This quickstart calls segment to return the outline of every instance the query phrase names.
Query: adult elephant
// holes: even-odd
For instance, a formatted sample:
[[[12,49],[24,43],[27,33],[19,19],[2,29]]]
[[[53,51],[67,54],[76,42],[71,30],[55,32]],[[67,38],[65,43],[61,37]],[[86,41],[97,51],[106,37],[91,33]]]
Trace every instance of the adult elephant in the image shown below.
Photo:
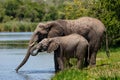
[[[86,54],[86,59],[89,57],[90,60],[89,64],[93,66],[94,65],[96,64],[96,55],[100,47],[100,45],[102,41],[104,33],[106,33],[106,29],[103,23],[99,20],[94,18],[88,17],[81,17],[81,18],[74,20],[59,20],[51,22],[45,23],[46,24],[40,23],[39,23],[34,31],[34,32],[29,43],[28,51],[24,59],[20,65],[16,68],[16,71],[18,71],[20,67],[21,67],[25,64],[28,59],[30,55],[30,54],[34,54],[32,53],[30,53],[31,48],[34,47],[35,44],[39,42],[44,38],[48,37],[49,38],[53,37],[69,35],[69,34],[76,33],[81,35],[85,37],[88,41],[90,46],[89,55],[89,56],[87,56]],[[58,48],[55,52],[54,50],[54,57],[55,67],[55,71],[56,73],[59,69],[59,68],[56,57],[57,57],[57,52],[58,54],[59,50]],[[87,60],[86,60],[85,61],[86,67],[88,64]],[[107,33],[106,36],[106,43],[108,43],[107,40]],[[107,53],[108,51],[108,45],[106,45],[107,49]],[[38,50],[37,52],[39,52]],[[108,53],[107,55],[109,55]]]

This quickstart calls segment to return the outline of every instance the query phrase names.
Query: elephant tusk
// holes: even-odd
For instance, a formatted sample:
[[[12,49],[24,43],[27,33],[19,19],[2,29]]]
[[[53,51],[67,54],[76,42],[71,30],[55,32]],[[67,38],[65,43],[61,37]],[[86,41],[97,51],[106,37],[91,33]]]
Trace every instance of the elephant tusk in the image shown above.
[[[31,47],[36,43],[34,41],[33,43],[28,46]]]
[[[34,41],[33,43],[28,46],[31,47],[37,43],[37,42]]]

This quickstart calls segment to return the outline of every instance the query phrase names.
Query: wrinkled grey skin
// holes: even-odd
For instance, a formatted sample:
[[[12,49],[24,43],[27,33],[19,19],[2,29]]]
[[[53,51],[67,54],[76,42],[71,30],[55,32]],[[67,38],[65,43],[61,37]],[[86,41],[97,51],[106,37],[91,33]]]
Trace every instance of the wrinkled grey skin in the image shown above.
[[[37,49],[41,49],[41,50],[49,52],[47,53],[52,53],[50,52],[57,50],[59,47],[60,51],[58,54],[57,59],[58,65],[59,63],[60,70],[64,70],[65,68],[65,62],[68,61],[69,63],[70,58],[77,58],[78,62],[77,60],[77,65],[75,66],[79,69],[82,69],[83,67],[83,66],[85,55],[89,50],[89,46],[88,48],[89,45],[87,40],[83,37],[77,34],[72,34],[70,35],[61,37],[47,38],[43,39],[40,43],[39,41],[39,44],[35,46],[32,52]]]
[[[87,62],[87,60],[85,60],[85,64],[86,66],[90,65],[92,66],[96,64],[96,56],[98,51],[100,47],[100,45],[103,39],[104,34],[106,34],[106,51],[108,56],[109,56],[108,49],[108,42],[107,38],[106,29],[103,23],[99,20],[94,18],[88,17],[81,17],[81,18],[74,20],[59,20],[51,22],[45,23],[39,23],[34,31],[33,35],[32,36],[30,42],[29,40],[29,44],[27,53],[25,57],[21,63],[16,69],[17,72],[21,66],[22,67],[25,64],[29,57],[31,53],[30,54],[30,49],[31,51],[32,47],[34,47],[36,43],[39,43],[42,39],[46,38],[50,38],[59,36],[63,36],[68,35],[74,33],[80,34],[81,35],[85,37],[89,43],[90,47],[90,52],[89,50],[90,55],[85,57],[89,57],[90,61],[90,63]],[[56,73],[59,69],[58,63],[57,62],[57,58],[58,54],[57,54],[60,50],[58,49],[54,51],[54,57],[55,67],[55,71]]]

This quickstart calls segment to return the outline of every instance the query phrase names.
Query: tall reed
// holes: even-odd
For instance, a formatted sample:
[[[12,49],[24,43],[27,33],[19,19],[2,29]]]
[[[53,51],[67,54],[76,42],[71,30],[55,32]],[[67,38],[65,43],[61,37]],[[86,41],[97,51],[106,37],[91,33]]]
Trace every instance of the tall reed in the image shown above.
[[[12,22],[0,23],[0,32],[28,32],[35,31],[33,30],[37,27],[35,26],[39,23],[26,22],[20,21],[22,22],[16,21],[10,21]]]

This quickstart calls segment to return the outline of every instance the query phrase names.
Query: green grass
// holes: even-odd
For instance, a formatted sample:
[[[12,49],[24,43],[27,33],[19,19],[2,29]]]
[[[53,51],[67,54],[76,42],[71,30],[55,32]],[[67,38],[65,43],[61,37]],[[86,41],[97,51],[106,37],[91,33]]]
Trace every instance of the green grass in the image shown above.
[[[110,58],[107,58],[107,57],[104,51],[100,51],[97,56],[97,60],[96,67],[91,67],[85,68],[82,70],[74,69],[76,68],[67,69],[58,73],[54,76],[53,75],[52,80],[120,80],[120,48],[115,48],[117,49],[111,49],[110,52]]]
[[[24,41],[0,41],[0,46],[1,50],[3,48],[27,48],[28,46],[28,42],[30,41],[26,40],[22,40]]]
[[[19,22],[20,21],[10,21],[12,22],[0,23],[0,32],[29,32],[34,31],[34,30],[36,27],[38,23],[27,22],[23,21]]]

